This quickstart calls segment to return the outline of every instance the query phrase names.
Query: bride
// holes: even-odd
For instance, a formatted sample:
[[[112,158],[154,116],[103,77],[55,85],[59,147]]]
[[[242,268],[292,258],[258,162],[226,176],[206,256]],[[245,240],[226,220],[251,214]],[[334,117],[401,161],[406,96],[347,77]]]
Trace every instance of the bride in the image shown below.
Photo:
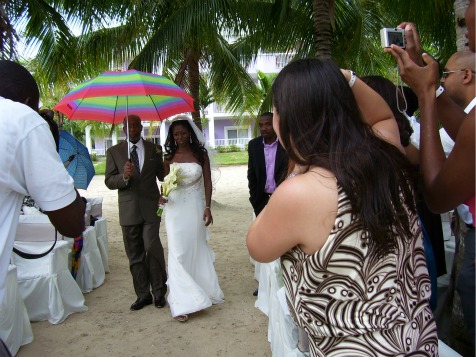
[[[172,163],[178,164],[180,168],[180,179],[177,188],[170,193],[167,201],[161,197],[159,203],[165,203],[165,224],[168,242],[168,278],[167,282],[169,293],[167,298],[171,311],[172,316],[180,322],[186,322],[189,314],[209,307],[213,304],[221,303],[225,300],[213,265],[214,259],[214,253],[207,243],[209,236],[207,227],[213,220],[210,205],[211,205],[212,185],[210,163],[203,135],[190,118],[185,116],[178,116],[172,122],[169,129],[165,144],[164,175],[168,174]]]

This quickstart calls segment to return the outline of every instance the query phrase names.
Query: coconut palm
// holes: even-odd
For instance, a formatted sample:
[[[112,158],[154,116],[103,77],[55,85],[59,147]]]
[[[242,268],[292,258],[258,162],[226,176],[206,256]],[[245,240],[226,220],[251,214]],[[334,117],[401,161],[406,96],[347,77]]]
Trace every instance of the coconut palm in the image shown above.
[[[283,51],[299,58],[306,57],[333,58],[342,68],[353,68],[360,74],[379,74],[388,75],[387,68],[394,67],[393,60],[383,53],[380,43],[379,30],[384,27],[393,27],[405,20],[417,23],[425,48],[430,49],[437,59],[447,59],[455,50],[455,37],[453,25],[453,0],[418,1],[394,0],[371,1],[325,0],[271,0],[269,1],[256,1],[248,6],[251,14],[245,21],[252,23],[255,30],[251,35],[240,41],[241,53],[249,54],[261,49],[271,52]],[[256,23],[252,22],[256,17]]]
[[[206,70],[208,74],[208,84],[217,102],[225,98],[230,107],[236,106],[246,97],[259,96],[253,81],[239,61],[227,40],[228,36],[232,35],[231,29],[224,24],[239,23],[236,16],[225,1],[215,0],[188,1],[179,0],[150,1],[124,1],[114,20],[121,22],[116,26],[101,29],[79,37],[74,52],[76,58],[81,58],[83,62],[94,63],[102,67],[113,64],[128,64],[128,68],[152,72],[175,73],[173,80],[183,88],[194,98],[195,111],[192,115],[196,123],[200,128],[200,74]]]
[[[417,2],[400,0],[367,1],[329,0],[199,0],[122,1],[105,0],[100,2],[55,1],[56,5],[62,8],[56,12],[83,24],[83,35],[71,38],[66,35],[53,36],[54,41],[45,35],[69,33],[52,24],[43,35],[39,53],[40,62],[51,83],[80,81],[110,68],[122,68],[125,64],[134,69],[175,74],[172,78],[195,98],[194,120],[200,126],[200,76],[207,72],[209,88],[218,102],[234,112],[252,105],[260,95],[245,69],[260,51],[281,52],[297,57],[330,56],[342,67],[355,69],[360,74],[383,74],[388,76],[387,68],[395,67],[393,61],[381,51],[379,36],[380,28],[394,25],[406,19],[418,23],[424,43],[441,60],[454,51],[454,31],[452,27],[452,0],[431,0]],[[33,0],[13,0],[13,3],[30,4]],[[40,32],[37,26],[29,26],[31,36],[35,31]],[[42,17],[35,15],[36,21]],[[39,1],[46,4],[52,1]]]

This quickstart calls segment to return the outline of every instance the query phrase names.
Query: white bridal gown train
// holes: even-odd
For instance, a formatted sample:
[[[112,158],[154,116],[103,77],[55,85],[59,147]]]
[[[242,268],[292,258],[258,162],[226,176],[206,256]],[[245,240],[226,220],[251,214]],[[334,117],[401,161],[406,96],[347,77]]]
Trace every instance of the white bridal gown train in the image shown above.
[[[196,163],[179,163],[182,177],[177,188],[169,194],[169,199],[164,211],[168,245],[168,294],[167,299],[173,317],[192,313],[209,307],[213,304],[222,303],[225,299],[219,285],[217,275],[213,264],[216,257],[207,242],[209,238],[208,229],[204,226],[203,215],[205,206],[202,167]]]

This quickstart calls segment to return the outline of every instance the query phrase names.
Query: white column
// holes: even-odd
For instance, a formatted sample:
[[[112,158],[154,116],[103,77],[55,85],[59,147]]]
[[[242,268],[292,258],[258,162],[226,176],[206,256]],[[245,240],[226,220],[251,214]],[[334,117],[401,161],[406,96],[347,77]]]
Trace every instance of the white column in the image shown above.
[[[211,148],[215,148],[215,138],[214,119],[215,118],[214,111],[214,107],[215,103],[213,103],[209,105],[208,118],[209,116],[208,127],[209,141],[209,145]]]
[[[112,135],[112,144],[113,146],[117,144],[117,131],[115,130],[113,130]]]
[[[166,128],[165,121],[162,121],[160,124],[160,145],[163,147],[165,143],[166,139]]]
[[[85,130],[85,136],[86,146],[88,150],[89,153],[93,152],[92,151],[92,142],[90,133],[91,129],[91,127],[92,126],[88,125]]]

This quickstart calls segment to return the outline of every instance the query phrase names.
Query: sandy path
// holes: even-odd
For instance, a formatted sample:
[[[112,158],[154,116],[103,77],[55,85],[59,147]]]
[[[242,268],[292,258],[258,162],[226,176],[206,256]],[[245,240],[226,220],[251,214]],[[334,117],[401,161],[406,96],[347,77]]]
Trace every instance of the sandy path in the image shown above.
[[[108,190],[104,184],[104,176],[95,176],[87,191],[81,193],[87,197],[103,196],[103,214],[107,218],[110,255],[109,265],[111,272],[107,274],[105,284],[84,296],[90,311],[70,315],[63,324],[53,325],[46,321],[32,323],[34,341],[21,348],[17,356],[21,357],[38,356],[237,356],[272,356],[267,339],[267,318],[254,305],[255,298],[251,294],[258,285],[253,278],[253,270],[245,244],[245,236],[252,217],[252,211],[249,202],[246,175],[246,166],[221,167],[221,176],[217,183],[212,206],[215,224],[211,227],[211,246],[217,255],[215,265],[225,298],[224,303],[192,315],[189,321],[183,324],[172,319],[168,308],[158,309],[151,305],[133,313],[129,308],[135,297],[122,241],[122,236],[118,222],[117,192]],[[162,224],[161,237],[167,255],[167,243],[165,230]]]

